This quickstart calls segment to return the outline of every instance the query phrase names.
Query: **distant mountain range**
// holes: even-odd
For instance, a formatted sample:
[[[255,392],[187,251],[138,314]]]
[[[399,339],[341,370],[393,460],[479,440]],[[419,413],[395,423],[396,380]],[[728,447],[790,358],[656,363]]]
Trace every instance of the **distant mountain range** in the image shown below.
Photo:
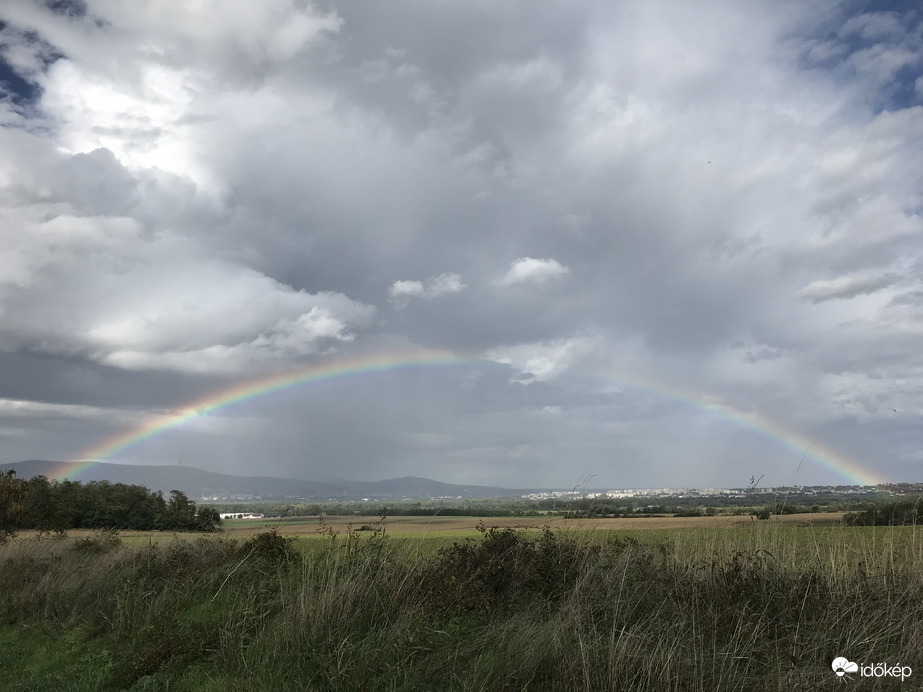
[[[97,463],[87,466],[83,463],[36,460],[31,460],[10,464],[0,464],[0,473],[13,469],[18,477],[27,479],[37,475],[60,480],[66,478],[83,482],[96,481],[141,485],[153,490],[167,493],[174,489],[183,491],[191,498],[260,499],[352,500],[366,498],[374,500],[424,499],[442,497],[473,499],[478,498],[516,497],[528,491],[473,485],[456,485],[413,476],[377,481],[353,481],[341,479],[314,481],[258,476],[240,476],[217,473],[179,465],[130,465],[110,463]]]

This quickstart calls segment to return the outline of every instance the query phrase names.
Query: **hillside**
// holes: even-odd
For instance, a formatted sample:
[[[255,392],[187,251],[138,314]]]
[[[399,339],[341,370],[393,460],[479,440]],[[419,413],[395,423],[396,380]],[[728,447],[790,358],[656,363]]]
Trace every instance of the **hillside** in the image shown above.
[[[0,465],[0,473],[13,468],[19,477],[30,478],[36,475],[43,475],[53,479],[70,479],[84,482],[105,480],[114,483],[136,484],[167,493],[175,488],[194,498],[300,498],[314,500],[343,500],[367,498],[381,500],[412,498],[452,497],[471,498],[516,497],[524,491],[474,485],[457,485],[416,477],[407,477],[377,481],[356,481],[341,479],[318,481],[260,476],[241,476],[212,472],[185,466],[171,465],[154,466],[97,463],[88,467],[81,463],[40,460],[30,460],[16,463]]]

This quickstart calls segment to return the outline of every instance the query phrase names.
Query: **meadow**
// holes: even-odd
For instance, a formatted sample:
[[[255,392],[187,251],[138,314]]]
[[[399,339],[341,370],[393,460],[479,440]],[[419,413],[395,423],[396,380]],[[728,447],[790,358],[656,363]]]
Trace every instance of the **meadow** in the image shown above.
[[[786,690],[849,689],[920,689],[923,670],[923,535],[915,526],[857,527],[830,524],[830,517],[790,515],[767,521],[730,517],[563,520],[394,517],[340,517],[228,522],[220,535],[71,532],[67,537],[24,534],[0,546],[0,690]],[[910,666],[911,678],[835,676],[830,662],[840,655],[857,662]]]

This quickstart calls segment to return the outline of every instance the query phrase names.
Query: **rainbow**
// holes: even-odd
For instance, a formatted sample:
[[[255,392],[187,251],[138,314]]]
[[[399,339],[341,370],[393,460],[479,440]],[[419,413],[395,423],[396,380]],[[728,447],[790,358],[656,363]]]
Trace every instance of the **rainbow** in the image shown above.
[[[873,486],[885,483],[884,479],[871,472],[861,463],[823,443],[785,426],[758,412],[742,410],[730,404],[718,401],[713,398],[671,386],[626,380],[597,375],[593,378],[606,380],[616,389],[629,388],[652,393],[688,404],[707,414],[737,427],[768,439],[794,453],[799,460],[809,459],[832,471],[852,484]]]
[[[390,371],[419,368],[460,366],[472,362],[460,359],[448,352],[438,351],[422,351],[410,353],[366,355],[349,359],[341,359],[238,384],[218,391],[188,404],[173,414],[154,417],[137,427],[111,438],[81,454],[79,458],[70,460],[69,468],[58,476],[75,478],[84,470],[160,434],[183,425],[199,417],[281,391],[299,386]]]
[[[239,384],[219,391],[191,403],[174,413],[154,417],[139,426],[104,441],[71,461],[66,472],[61,472],[58,479],[78,477],[83,470],[113,457],[144,441],[183,425],[199,417],[288,389],[385,372],[426,368],[443,368],[482,364],[498,365],[493,361],[464,359],[445,351],[418,351],[361,356],[328,362]],[[853,484],[876,485],[883,482],[858,462],[821,443],[755,412],[743,411],[726,403],[720,403],[700,394],[648,382],[632,382],[594,374],[595,382],[606,381],[618,388],[628,387],[684,403],[709,415],[767,438],[796,453],[799,458],[810,458]]]

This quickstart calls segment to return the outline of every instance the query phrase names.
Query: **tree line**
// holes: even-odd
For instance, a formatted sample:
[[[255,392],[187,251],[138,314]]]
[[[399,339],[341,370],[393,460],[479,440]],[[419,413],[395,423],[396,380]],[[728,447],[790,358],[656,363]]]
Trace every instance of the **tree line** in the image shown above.
[[[143,486],[101,481],[92,481],[85,484],[75,481],[50,481],[46,476],[36,476],[27,480],[16,477],[14,470],[0,474],[0,534],[11,534],[18,530],[63,531],[74,529],[157,530],[190,531],[216,531],[220,525],[220,515],[213,507],[200,508],[181,491],[173,489],[167,499],[160,490],[155,492]]]
[[[923,524],[920,507],[923,497],[881,504],[865,508],[860,511],[847,514],[844,518],[845,523],[854,526],[880,526],[913,525]]]

